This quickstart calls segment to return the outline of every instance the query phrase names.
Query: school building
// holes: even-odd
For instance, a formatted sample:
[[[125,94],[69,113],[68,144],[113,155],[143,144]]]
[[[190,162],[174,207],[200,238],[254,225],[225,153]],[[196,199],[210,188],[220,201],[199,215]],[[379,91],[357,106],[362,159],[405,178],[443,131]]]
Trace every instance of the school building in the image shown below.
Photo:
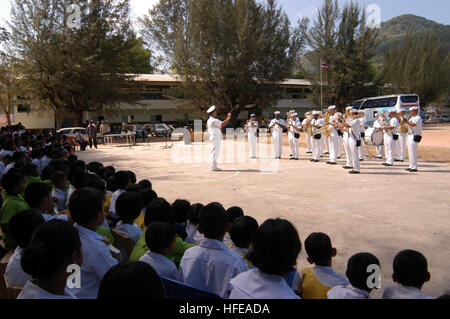
[[[84,112],[83,117],[83,122],[91,120],[97,121],[105,120],[112,124],[128,123],[132,121],[143,124],[160,123],[166,123],[181,124],[188,121],[207,117],[203,112],[194,110],[187,110],[179,105],[183,95],[176,90],[180,85],[180,80],[173,76],[162,74],[141,74],[134,77],[133,91],[138,92],[140,99],[133,104],[123,103],[117,106],[106,108],[101,112]],[[283,115],[291,109],[295,109],[301,117],[308,111],[316,107],[311,100],[312,82],[304,79],[289,79],[279,84],[276,96],[278,100],[277,105],[243,111],[239,115],[239,119],[247,119],[251,113],[255,113],[259,118],[272,118],[274,110],[279,110]],[[31,129],[38,128],[56,128],[57,117],[53,110],[43,110],[31,103],[24,102],[17,98],[12,113],[12,122],[21,123],[26,127]],[[74,119],[70,114],[58,117],[64,127],[72,127],[75,123]],[[0,114],[0,121],[2,125],[5,120],[4,115]]]

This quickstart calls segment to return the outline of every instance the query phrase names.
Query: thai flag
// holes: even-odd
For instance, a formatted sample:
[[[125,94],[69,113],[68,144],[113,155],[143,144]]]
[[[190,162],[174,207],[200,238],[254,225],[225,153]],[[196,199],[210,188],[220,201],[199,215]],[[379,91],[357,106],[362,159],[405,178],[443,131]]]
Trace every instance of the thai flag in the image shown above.
[[[328,65],[324,62],[321,62],[321,68],[324,69],[328,69]]]

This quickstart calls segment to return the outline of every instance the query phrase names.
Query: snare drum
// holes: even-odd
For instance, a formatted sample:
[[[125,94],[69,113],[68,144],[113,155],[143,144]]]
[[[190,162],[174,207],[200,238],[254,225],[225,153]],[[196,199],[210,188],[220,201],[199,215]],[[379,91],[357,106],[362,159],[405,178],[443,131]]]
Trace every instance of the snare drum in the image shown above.
[[[381,129],[377,128],[370,128],[365,131],[365,136],[364,140],[367,145],[379,146],[383,145],[383,132]]]

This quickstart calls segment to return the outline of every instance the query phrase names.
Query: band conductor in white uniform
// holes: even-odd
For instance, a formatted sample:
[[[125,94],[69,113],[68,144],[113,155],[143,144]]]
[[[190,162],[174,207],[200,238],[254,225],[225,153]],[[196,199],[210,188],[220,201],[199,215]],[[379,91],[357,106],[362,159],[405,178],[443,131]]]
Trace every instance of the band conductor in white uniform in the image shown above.
[[[248,130],[249,151],[249,155],[251,159],[255,159],[257,156],[257,139],[258,129],[259,125],[256,119],[256,115],[255,114],[251,114],[250,118],[247,122],[244,128],[244,130]]]
[[[292,160],[298,160],[299,158],[299,142],[301,126],[302,126],[300,121],[298,118],[298,114],[295,112],[291,114],[291,118],[287,121],[289,143],[292,156],[293,154]]]
[[[329,141],[329,148],[330,160],[326,163],[332,165],[336,165],[337,163],[337,158],[339,150],[340,145],[339,142],[339,137],[338,132],[334,125],[338,122],[337,121],[336,106],[334,105],[328,108],[330,114],[329,121],[329,130],[330,134]]]
[[[271,130],[272,136],[272,144],[274,152],[274,155],[275,159],[281,159],[283,142],[283,129],[285,129],[285,121],[280,117],[280,113],[281,112],[278,111],[274,112],[275,118],[271,121],[269,125],[269,129]]]
[[[207,112],[210,116],[207,122],[207,127],[209,135],[209,139],[211,144],[210,158],[209,165],[210,170],[214,171],[218,171],[222,170],[217,167],[217,161],[219,156],[221,145],[222,138],[222,134],[221,130],[228,124],[231,119],[231,113],[228,113],[228,116],[226,120],[222,122],[216,118],[217,114],[216,107],[211,105]]]
[[[417,172],[418,162],[418,145],[422,138],[421,134],[423,125],[421,117],[418,114],[418,108],[414,107],[410,109],[412,118],[408,122],[409,127],[408,136],[408,150],[409,156],[410,166],[407,170],[411,172]]]

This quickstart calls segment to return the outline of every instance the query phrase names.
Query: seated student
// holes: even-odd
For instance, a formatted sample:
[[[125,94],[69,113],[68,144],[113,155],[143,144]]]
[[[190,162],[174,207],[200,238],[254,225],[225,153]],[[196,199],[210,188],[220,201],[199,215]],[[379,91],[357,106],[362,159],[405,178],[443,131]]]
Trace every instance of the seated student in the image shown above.
[[[425,294],[421,291],[423,284],[429,281],[431,276],[428,270],[427,260],[424,255],[417,251],[411,250],[403,250],[396,255],[393,262],[393,273],[392,277],[394,282],[400,284],[396,286],[389,286],[385,288],[382,298],[385,299],[433,299],[432,297]]]
[[[339,285],[347,285],[348,281],[345,277],[336,273],[331,266],[332,266],[332,258],[336,256],[337,250],[332,246],[330,237],[323,233],[311,233],[305,241],[305,249],[308,256],[307,261],[311,264],[316,265],[312,268],[306,268],[302,270],[302,277],[301,296],[305,299],[327,299],[327,292],[333,287]]]
[[[43,157],[42,150],[40,149],[33,149],[31,152],[32,164],[34,164],[37,168],[38,174],[40,177],[41,173],[41,158]]]
[[[227,213],[221,204],[217,203],[210,203],[201,210],[199,218],[199,231],[204,234],[205,238],[198,246],[189,249],[185,252],[181,261],[179,270],[180,274],[180,279],[186,284],[215,293],[224,298],[228,297],[231,287],[229,283],[230,279],[243,272],[248,270],[248,265],[239,255],[229,249],[223,242],[223,237],[230,227]]]
[[[174,225],[175,223],[175,219],[173,209],[171,205],[165,199],[161,198],[155,198],[147,208],[145,215],[144,222],[147,228],[152,222],[165,222]],[[194,246],[194,245],[185,242],[178,236],[177,235],[173,251],[169,255],[165,256],[171,260],[178,266],[186,250]],[[134,261],[138,261],[148,250],[145,240],[145,232],[136,244],[130,256],[129,260]]]
[[[25,210],[18,213],[11,218],[9,225],[9,229],[11,237],[18,245],[8,262],[5,273],[7,280],[9,286],[24,287],[27,281],[31,279],[30,275],[24,272],[21,265],[21,258],[23,250],[29,245],[32,236],[37,227],[44,223],[45,221],[39,211],[31,209]]]
[[[2,178],[5,173],[5,167],[9,165],[9,164],[13,162],[12,160],[12,156],[8,155],[6,155],[0,162],[0,178]]]
[[[12,157],[13,161],[14,162],[12,162],[4,168],[3,173],[4,174],[6,174],[10,169],[15,167],[18,163],[24,163],[26,162],[26,158],[24,153],[20,152],[15,152]]]
[[[152,184],[149,180],[145,179],[143,180],[142,180],[137,184],[143,189],[147,189],[152,190]]]
[[[57,210],[58,212],[66,210],[67,208],[66,202],[68,193],[67,192],[67,176],[65,172],[59,171],[57,171],[52,174],[51,179],[54,188],[52,194],[52,196],[56,199],[56,203]]]
[[[158,197],[157,193],[153,190],[147,189],[143,189],[139,192],[142,198],[143,203],[143,207],[139,216],[135,221],[135,224],[143,230],[145,230],[145,221],[144,223],[145,217],[145,212],[147,208],[154,199],[158,198]]]
[[[109,269],[102,279],[99,289],[98,296],[98,300],[130,300],[134,301],[141,300],[160,300],[164,299],[164,292],[161,280],[155,270],[149,265],[143,262],[138,261],[136,262],[128,262],[117,265]]]
[[[379,260],[373,255],[369,253],[359,253],[354,255],[348,260],[346,274],[350,284],[344,285],[338,285],[329,290],[327,294],[328,299],[370,299],[370,293],[373,289],[368,286],[367,281],[372,274],[366,270],[371,265],[376,265],[380,266]]]
[[[41,180],[38,173],[37,168],[35,165],[29,162],[25,164],[23,171],[25,175],[26,182],[26,186],[27,185],[33,182],[41,182]]]
[[[78,167],[73,167],[69,169],[67,174],[67,178],[69,182],[69,187],[67,191],[66,206],[67,208],[69,203],[70,197],[75,190],[83,187],[84,181],[86,174],[83,169],[82,169]]]
[[[186,230],[187,216],[190,209],[191,205],[187,200],[180,199],[176,199],[172,204],[173,210],[174,208],[175,218],[175,222],[176,220],[175,226],[177,233],[183,240],[185,240],[187,236]]]
[[[44,150],[44,155],[41,159],[41,172],[48,166],[54,157],[54,153],[55,151],[53,146],[49,145],[50,146],[46,146]]]
[[[121,194],[125,192],[126,186],[131,185],[131,181],[130,174],[126,171],[120,171],[116,173],[115,172],[114,178],[117,189],[113,194],[111,197],[110,201],[110,205],[109,209],[110,213],[110,217],[114,219],[118,219],[115,208],[115,204],[117,199]]]
[[[33,209],[37,210],[42,214],[43,218],[47,221],[54,219],[59,219],[67,222],[71,222],[70,214],[66,211],[59,212],[59,214],[54,215],[54,200],[52,195],[51,186],[45,183],[32,182],[26,187],[24,195],[26,203]]]
[[[21,211],[28,209],[29,207],[21,195],[25,189],[25,177],[23,173],[15,168],[10,170],[4,175],[1,182],[5,192],[3,199],[3,204],[0,210],[0,222],[3,235],[3,241],[7,249],[14,248],[16,245],[13,240],[9,237],[9,233],[8,226],[10,219],[16,214]]]
[[[227,209],[226,212],[228,216],[230,224],[232,224],[236,218],[243,216],[244,216],[244,212],[243,212],[242,208],[241,208],[237,206],[234,206]],[[224,243],[228,246],[230,246],[232,243],[229,232],[227,232],[224,237]]]
[[[118,197],[116,203],[116,212],[121,220],[117,223],[115,229],[119,232],[128,237],[132,239],[134,246],[142,235],[143,231],[133,222],[140,214],[142,209],[142,199],[140,193],[130,192],[125,192]]]
[[[174,226],[168,223],[160,222],[155,222],[150,224],[145,233],[146,243],[149,248],[145,255],[140,258],[139,260],[147,263],[155,269],[159,276],[163,276],[175,280],[179,280],[179,274],[176,266],[174,262],[166,257],[164,257],[171,253],[174,247],[176,239],[176,231]]]
[[[133,186],[134,183],[135,185],[137,181],[136,174],[132,171],[126,171],[128,172],[130,177],[130,181]]]
[[[235,219],[231,226],[230,235],[232,243],[229,247],[231,250],[239,254],[243,258],[245,259],[247,263],[251,266],[251,263],[245,258],[248,252],[252,241],[258,230],[258,223],[253,217],[249,216],[242,216]]]
[[[237,276],[230,281],[231,289],[230,299],[298,299],[300,298],[287,283],[285,278],[292,270],[295,267],[297,258],[301,250],[301,242],[297,231],[293,225],[288,221],[283,219],[268,219],[258,229],[247,257],[256,268],[252,269]]]
[[[69,265],[75,264],[80,265],[83,258],[81,250],[81,244],[79,235],[75,227],[63,221],[57,220],[53,220],[39,226],[33,235],[29,246],[23,250],[21,261],[21,266],[25,272],[31,275],[32,279],[27,282],[17,299],[75,299],[72,293],[66,289],[67,284],[67,280],[71,273],[67,271]]]
[[[113,266],[117,264],[117,260],[112,257],[108,246],[104,241],[103,237],[95,232],[96,228],[103,224],[105,217],[103,209],[104,195],[100,190],[91,188],[82,188],[75,191],[72,195],[69,202],[69,209],[77,229],[79,233],[82,246],[83,259],[81,267],[81,288],[73,289],[72,292],[77,298],[84,299],[93,299],[97,297],[99,286],[102,279],[106,272]]]
[[[188,243],[199,245],[204,239],[204,235],[199,232],[197,228],[198,224],[199,214],[201,210],[205,206],[202,204],[198,203],[191,205],[191,207],[188,216],[188,222],[187,220],[186,230],[187,236],[185,240]]]

